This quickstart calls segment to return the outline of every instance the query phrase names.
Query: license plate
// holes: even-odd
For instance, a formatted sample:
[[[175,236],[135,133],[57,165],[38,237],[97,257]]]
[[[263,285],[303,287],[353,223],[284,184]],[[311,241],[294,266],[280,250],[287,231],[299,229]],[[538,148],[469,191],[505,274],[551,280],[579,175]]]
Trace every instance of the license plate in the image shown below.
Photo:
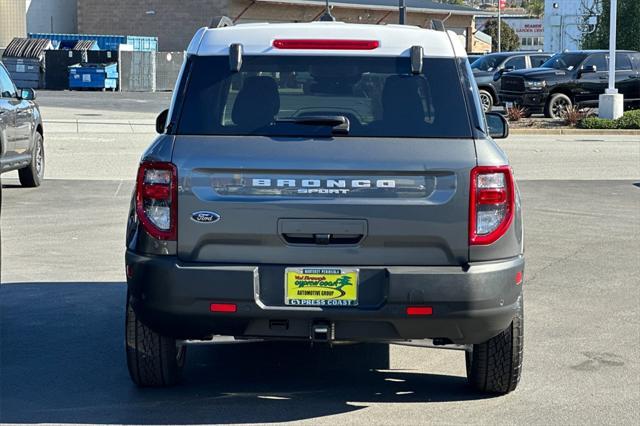
[[[311,267],[307,268],[285,268],[285,304],[297,306],[357,306],[358,269],[350,268]]]
[[[513,108],[514,104],[513,102],[505,102],[505,107],[508,109]]]

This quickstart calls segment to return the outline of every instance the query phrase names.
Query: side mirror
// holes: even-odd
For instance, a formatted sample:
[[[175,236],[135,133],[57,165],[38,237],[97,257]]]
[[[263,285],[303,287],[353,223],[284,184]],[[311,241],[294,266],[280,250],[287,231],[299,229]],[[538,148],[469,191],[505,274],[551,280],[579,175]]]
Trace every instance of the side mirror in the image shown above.
[[[497,139],[507,138],[509,134],[509,127],[508,123],[506,119],[502,114],[495,112],[489,112],[485,114],[489,134],[492,138]]]
[[[501,78],[504,73],[507,73],[515,70],[515,67],[511,66],[509,66],[498,70],[494,75],[493,77],[493,81],[497,81]]]
[[[165,132],[167,119],[169,110],[165,109],[157,116],[155,125],[156,129],[157,134],[164,134]]]
[[[21,100],[25,100],[30,101],[35,100],[36,96],[35,91],[31,88],[24,88],[20,90],[19,97]]]
[[[579,76],[581,76],[583,74],[589,73],[593,73],[597,72],[597,67],[594,65],[590,65],[585,67],[584,67],[579,70]]]

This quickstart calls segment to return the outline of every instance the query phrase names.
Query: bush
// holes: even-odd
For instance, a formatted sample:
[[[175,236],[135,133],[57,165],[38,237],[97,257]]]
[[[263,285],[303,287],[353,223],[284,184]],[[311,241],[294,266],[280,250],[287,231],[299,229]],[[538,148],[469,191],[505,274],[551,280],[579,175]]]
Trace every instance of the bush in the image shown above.
[[[527,109],[523,107],[518,106],[514,106],[506,109],[508,110],[506,111],[508,120],[513,122],[518,121],[523,118],[527,117],[528,113]]]
[[[564,123],[570,126],[574,126],[583,119],[592,116],[593,114],[592,110],[588,108],[581,108],[575,105],[570,107],[565,111],[563,115]]]
[[[604,119],[596,117],[588,117],[579,121],[577,127],[585,129],[615,129],[615,120]]]
[[[640,129],[640,110],[632,110],[624,113],[623,116],[615,120],[604,119],[596,117],[588,117],[579,121],[577,127],[585,129]]]
[[[622,129],[640,129],[640,110],[630,110],[623,114],[624,115],[616,120],[617,124],[617,128]]]

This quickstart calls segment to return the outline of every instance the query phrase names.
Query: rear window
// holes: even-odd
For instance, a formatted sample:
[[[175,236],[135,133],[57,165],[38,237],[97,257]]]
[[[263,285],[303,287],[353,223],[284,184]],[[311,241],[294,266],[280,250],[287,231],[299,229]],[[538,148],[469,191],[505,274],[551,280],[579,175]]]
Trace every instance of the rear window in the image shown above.
[[[348,132],[341,132],[340,136],[459,138],[471,136],[470,125],[455,60],[451,58],[425,58],[421,75],[411,75],[409,58],[278,56],[244,56],[240,73],[230,72],[228,56],[191,56],[188,63],[189,76],[177,129],[177,134],[202,135],[245,135],[323,137],[331,135],[337,123],[321,123],[306,118],[345,117],[349,124]]]

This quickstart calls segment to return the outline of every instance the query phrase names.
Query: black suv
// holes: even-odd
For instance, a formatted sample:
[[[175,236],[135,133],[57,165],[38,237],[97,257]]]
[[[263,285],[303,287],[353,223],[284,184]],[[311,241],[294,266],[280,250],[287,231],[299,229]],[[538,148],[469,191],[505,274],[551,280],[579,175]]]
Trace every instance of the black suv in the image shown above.
[[[510,102],[527,108],[530,113],[544,113],[547,118],[562,118],[566,110],[574,105],[585,106],[597,106],[599,95],[605,92],[608,82],[609,52],[602,50],[567,52],[556,54],[539,68],[511,72],[502,78],[502,85],[499,94],[502,102]],[[640,104],[640,53],[631,51],[616,51],[615,86],[623,96],[626,107]]]
[[[502,74],[507,72],[526,69],[534,67],[538,67],[548,60],[552,55],[547,53],[537,52],[503,52],[499,53],[494,53],[483,56],[472,63],[471,67],[480,92],[480,96],[484,112],[491,111],[493,106],[500,104],[498,94],[500,90]]]

